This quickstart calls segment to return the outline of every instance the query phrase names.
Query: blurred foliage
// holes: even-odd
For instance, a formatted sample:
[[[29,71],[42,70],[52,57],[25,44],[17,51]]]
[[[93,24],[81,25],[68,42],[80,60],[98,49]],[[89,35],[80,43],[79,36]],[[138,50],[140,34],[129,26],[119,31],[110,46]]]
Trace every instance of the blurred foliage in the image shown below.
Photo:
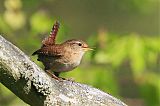
[[[23,12],[21,11],[22,3],[21,5],[21,0],[13,0],[15,1],[11,0],[6,0],[4,4],[5,4],[6,10],[4,13],[4,19],[9,26],[13,29],[15,30],[19,29],[24,26],[25,22],[25,16]]]
[[[80,38],[85,39],[90,46],[94,48],[94,52],[88,52],[84,57],[82,63],[78,68],[73,71],[66,73],[62,73],[62,77],[73,77],[78,82],[85,83],[91,85],[122,99],[131,106],[158,106],[160,103],[160,37],[159,33],[155,35],[140,34],[137,32],[144,29],[138,26],[138,31],[131,31],[130,30],[127,25],[127,23],[122,22],[126,29],[128,33],[120,34],[116,31],[110,30],[104,27],[98,27],[104,25],[97,25],[96,30],[91,30],[90,27],[85,27],[90,22],[91,26],[95,27],[95,21],[100,22],[94,17],[98,17],[101,15],[100,11],[101,10],[91,11],[96,9],[95,7],[97,4],[96,0],[94,0],[91,2],[84,1],[87,6],[86,10],[80,10],[76,9],[76,14],[80,14],[83,12],[89,11],[91,16],[93,15],[92,12],[95,14],[89,21],[85,21],[84,29],[79,27],[85,19],[75,19],[79,21],[80,21],[78,25],[74,25],[73,28],[77,34],[73,38]],[[49,0],[34,1],[28,0],[0,0],[2,2],[0,8],[0,33],[6,38],[20,48],[26,53],[30,56],[37,49],[41,46],[40,44],[43,38],[48,35],[55,20],[60,20],[61,24],[57,39],[57,43],[63,41],[72,37],[69,32],[71,32],[71,28],[68,23],[52,13],[59,14],[57,13],[61,12],[66,15],[66,12],[62,12],[63,8],[59,8],[59,11],[55,13],[52,9],[58,1],[56,0],[53,1]],[[152,14],[155,9],[154,6],[158,4],[158,0],[124,0],[120,1],[114,0],[110,1],[106,0],[102,0],[101,5],[107,5],[105,12],[111,16],[115,17],[113,13],[116,12],[119,16],[118,12],[125,12],[127,17],[132,19],[130,15],[132,13],[137,13],[142,15],[147,14],[149,18]],[[17,106],[26,105],[21,101],[20,101],[7,89],[1,84],[0,87],[0,106]],[[71,18],[71,23],[75,22],[74,18],[72,18],[73,13],[67,13],[66,18]],[[78,33],[87,35],[87,31],[91,31],[93,33],[89,36],[79,36]],[[116,21],[111,18],[112,23],[114,26],[118,25],[114,23],[121,24],[121,21]],[[36,61],[36,57],[31,57],[32,60],[36,62],[39,66],[44,67],[41,63]],[[74,7],[71,3],[75,1],[70,0],[66,2],[68,3]],[[89,17],[88,12],[85,16],[83,14],[81,18]],[[154,31],[154,27],[152,28],[149,27],[152,33]],[[83,31],[77,31],[77,29],[83,29]],[[59,2],[64,6],[66,6],[62,3],[66,1]],[[91,5],[95,8],[90,8]],[[95,20],[93,23],[90,20]],[[143,23],[145,28],[146,23]],[[78,4],[79,0],[75,2]],[[101,11],[103,14],[104,9]],[[78,18],[80,15],[77,15]],[[103,20],[106,21],[107,19]],[[135,20],[138,21],[139,19]]]

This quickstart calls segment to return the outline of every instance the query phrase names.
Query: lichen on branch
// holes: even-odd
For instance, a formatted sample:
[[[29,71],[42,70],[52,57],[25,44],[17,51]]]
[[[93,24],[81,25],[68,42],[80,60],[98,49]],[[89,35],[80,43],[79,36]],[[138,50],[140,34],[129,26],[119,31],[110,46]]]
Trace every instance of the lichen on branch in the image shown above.
[[[1,36],[0,37],[0,82],[9,89],[16,95],[25,102],[30,105],[35,106],[53,106],[58,105],[81,106],[127,106],[124,103],[112,96],[97,89],[90,86],[70,81],[58,81],[54,79],[49,76],[40,68],[33,62],[30,59],[27,55],[26,55],[19,49]]]

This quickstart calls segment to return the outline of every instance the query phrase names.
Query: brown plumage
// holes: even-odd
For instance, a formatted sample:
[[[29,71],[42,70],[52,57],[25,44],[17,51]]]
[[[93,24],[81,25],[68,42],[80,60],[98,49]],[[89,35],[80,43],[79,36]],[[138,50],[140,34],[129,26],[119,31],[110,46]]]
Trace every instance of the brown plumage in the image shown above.
[[[77,67],[80,63],[84,53],[85,53],[85,51],[91,50],[85,42],[81,40],[71,39],[73,40],[68,40],[63,43],[59,44],[55,44],[55,40],[58,30],[59,26],[59,22],[58,24],[57,20],[53,27],[51,31],[50,36],[46,38],[42,41],[42,45],[40,49],[34,52],[32,55],[38,55],[38,59],[37,60],[42,62],[45,67],[45,71],[47,71],[50,75],[52,71],[53,73],[54,71],[54,76],[52,73],[52,77],[56,78],[54,79],[59,79],[58,77],[60,72],[63,72],[70,71]]]
[[[45,38],[42,42],[43,46],[54,45],[55,43],[56,36],[59,28],[60,27],[60,23],[57,21],[56,21],[51,30],[49,37]]]

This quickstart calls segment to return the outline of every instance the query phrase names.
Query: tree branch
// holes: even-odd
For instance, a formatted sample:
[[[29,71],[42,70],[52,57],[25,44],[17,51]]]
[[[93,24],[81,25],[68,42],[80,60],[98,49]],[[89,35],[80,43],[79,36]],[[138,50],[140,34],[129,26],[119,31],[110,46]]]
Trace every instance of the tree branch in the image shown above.
[[[67,81],[60,82],[50,77],[41,69],[25,55],[22,51],[12,44],[6,40],[1,36],[0,37],[0,82],[9,89],[16,95],[29,105],[36,106],[49,106],[60,105],[81,106],[96,106],[101,105],[101,106],[105,105],[106,106],[126,106],[124,103],[110,95],[99,90],[89,86],[75,82]]]

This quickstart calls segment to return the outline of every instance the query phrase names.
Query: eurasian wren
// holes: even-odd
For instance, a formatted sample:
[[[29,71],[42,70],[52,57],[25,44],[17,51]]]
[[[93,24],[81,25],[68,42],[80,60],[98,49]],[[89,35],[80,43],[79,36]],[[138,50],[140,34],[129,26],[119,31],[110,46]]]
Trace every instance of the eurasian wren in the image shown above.
[[[49,73],[54,78],[58,80],[60,79],[59,76],[59,75],[61,72],[65,72],[70,71],[77,67],[80,63],[85,52],[92,49],[88,47],[88,46],[84,41],[80,40],[72,39],[73,40],[68,40],[63,43],[59,44],[55,44],[55,40],[60,24],[59,26],[59,22],[56,21],[50,33],[49,37],[45,38],[42,42],[42,44],[41,48],[33,53],[32,55],[38,55],[38,59],[37,60],[42,62],[45,67],[45,71]]]

